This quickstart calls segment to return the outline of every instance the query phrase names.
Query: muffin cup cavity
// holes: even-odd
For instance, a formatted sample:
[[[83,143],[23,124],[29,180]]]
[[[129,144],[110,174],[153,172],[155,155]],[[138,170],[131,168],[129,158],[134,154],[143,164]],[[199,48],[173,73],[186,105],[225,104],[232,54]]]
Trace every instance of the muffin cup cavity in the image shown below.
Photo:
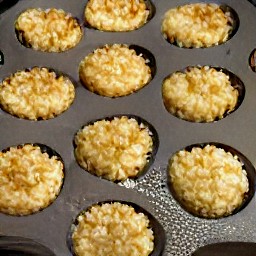
[[[67,235],[67,245],[73,256],[79,256],[75,253],[74,248],[74,246],[72,237],[75,230],[79,223],[78,217],[83,216],[86,212],[90,212],[91,209],[96,206],[101,206],[99,207],[106,205],[112,206],[117,203],[120,205],[125,206],[131,207],[134,209],[135,213],[139,214],[141,213],[145,215],[145,217],[147,217],[149,221],[148,229],[152,229],[154,238],[153,240],[154,246],[153,251],[148,255],[151,256],[161,256],[163,252],[165,247],[165,243],[166,239],[165,232],[162,226],[154,216],[142,207],[132,202],[123,201],[121,200],[117,200],[113,199],[113,200],[100,201],[94,204],[83,210],[76,216],[71,224],[69,231]]]
[[[111,28],[110,24],[108,28],[104,28],[104,26],[101,28],[99,27],[103,25],[95,25],[91,24],[85,14],[84,17],[84,26],[87,28],[101,31],[106,32],[122,33],[129,32],[140,29],[140,28],[144,26],[154,17],[156,10],[155,6],[154,5],[151,0],[142,0],[144,1],[139,0],[139,1],[144,2],[146,7],[145,11],[149,13],[148,14],[144,23],[141,21],[139,25],[136,25],[134,28],[134,25],[129,26],[126,28],[118,27],[120,28],[115,28],[115,25],[112,24],[112,26]],[[90,19],[93,19],[93,15],[91,12],[90,17]],[[114,19],[112,19],[112,23],[113,23],[115,24],[116,20]],[[88,2],[85,7],[85,13],[86,11],[87,6]],[[104,14],[106,13],[101,13],[102,16],[106,15]]]
[[[90,173],[96,176],[110,180],[113,182],[118,183],[119,181],[123,181],[127,179],[134,179],[134,180],[142,178],[146,174],[150,167],[153,163],[158,149],[159,144],[159,140],[157,132],[153,126],[145,120],[138,116],[132,115],[125,115],[119,114],[121,115],[116,115],[103,118],[88,122],[88,123],[81,127],[75,135],[73,140],[74,152],[75,157],[80,167],[86,170]],[[81,156],[78,156],[76,150],[78,146],[76,140],[78,138],[78,134],[83,131],[84,128],[92,126],[96,123],[101,122],[110,122],[117,120],[122,120],[120,119],[125,118],[124,122],[131,120],[135,120],[139,127],[140,131],[146,130],[148,134],[152,141],[152,150],[147,153],[144,157],[146,157],[146,162],[144,166],[141,170],[138,170],[136,175],[131,176],[127,174],[124,176],[127,178],[117,179],[111,178],[113,174],[117,170],[113,167],[114,168],[111,172],[100,175],[98,172],[102,172],[101,170],[97,170],[97,166],[93,166],[90,160],[90,158],[86,159],[83,158],[84,161],[86,161],[87,168],[85,168],[84,163],[81,163]],[[113,150],[117,150],[114,145],[113,146]],[[114,159],[112,160],[116,162],[120,160]],[[129,148],[133,146],[130,144]],[[95,150],[99,150],[97,147]],[[124,150],[120,148],[121,151]],[[88,168],[91,169],[92,170],[88,170]],[[134,171],[136,170],[137,166]],[[107,134],[104,135],[107,136]],[[129,156],[124,156],[127,157]]]
[[[68,13],[61,9],[57,9],[53,8],[44,10],[40,8],[31,8],[25,10],[17,16],[15,23],[15,33],[18,40],[24,47],[39,51],[51,53],[52,52],[58,53],[67,51],[77,46],[81,40],[83,36],[83,31],[78,18],[73,17],[70,13]],[[67,33],[63,33],[64,30]]]
[[[45,144],[37,143],[24,143],[1,150],[1,175],[3,176],[3,180],[1,180],[1,186],[5,187],[6,191],[10,190],[7,200],[2,200],[0,205],[1,209],[0,212],[8,215],[19,216],[24,216],[34,214],[47,208],[54,202],[61,192],[63,186],[65,175],[65,166],[62,157],[54,150]],[[20,202],[16,202],[17,196],[19,192],[20,200],[25,205],[21,205]],[[12,170],[8,165],[8,161],[12,161]],[[10,195],[12,199],[11,204],[9,203]],[[9,184],[6,183],[6,179],[9,179]],[[17,171],[13,166],[17,165]],[[52,181],[49,175],[49,171],[52,177]],[[44,200],[42,200],[42,196],[44,196]],[[40,199],[39,203],[36,201]]]
[[[226,255],[238,256],[243,255],[253,255],[256,249],[256,243],[248,242],[238,242],[232,241],[230,242],[223,242],[215,243],[203,246],[198,249],[194,252],[193,251],[192,256],[207,256]]]
[[[157,69],[156,61],[154,55],[147,49],[138,45],[129,45],[129,49],[131,49],[135,50],[135,51],[138,56],[142,56],[145,60],[148,66],[149,66],[151,70],[151,80],[148,82],[149,84],[152,79],[153,81],[154,76],[156,75]]]
[[[192,49],[197,48],[207,48],[212,47],[223,44],[227,42],[235,35],[238,30],[240,23],[240,21],[238,15],[235,10],[231,7],[225,4],[220,4],[213,2],[209,3],[197,2],[199,3],[195,3],[184,5],[178,6],[174,8],[167,10],[163,19],[162,28],[162,33],[165,40],[169,43],[175,46],[182,48]],[[171,11],[172,10],[178,10],[179,12],[179,8],[185,8],[189,6],[192,7],[196,5],[198,5],[202,4],[201,8],[204,8],[203,5],[206,4],[208,5],[207,9],[211,7],[209,6],[214,4],[218,6],[219,10],[221,10],[226,17],[227,21],[226,26],[232,27],[227,32],[225,35],[221,35],[222,31],[220,31],[220,37],[218,41],[217,42],[214,38],[212,42],[202,40],[201,36],[195,39],[191,34],[191,38],[190,41],[192,42],[187,42],[187,37],[182,40],[178,39],[179,35],[179,31],[176,32],[176,34],[168,35],[170,33],[166,27],[167,25],[163,25],[165,21],[166,23],[167,17],[167,12]],[[219,18],[216,17],[217,21]],[[210,27],[210,25],[212,24],[208,23]]]
[[[244,84],[240,78],[230,71],[222,67],[208,66],[189,66],[179,71],[177,71],[164,78],[162,85],[162,95],[163,103],[167,111],[178,118],[191,122],[204,123],[209,123],[218,121],[223,119],[237,110],[241,105],[245,96],[245,88]],[[232,91],[226,84],[223,78],[220,80],[226,87],[226,91],[228,88],[229,96],[230,97],[225,99],[219,95],[219,91],[215,92],[213,86],[215,86],[210,80],[214,70],[214,76],[216,77],[217,71],[220,75],[223,73],[232,87],[237,91],[237,96],[234,96]],[[181,95],[177,88],[177,81],[174,85],[170,82],[172,77],[179,74],[182,82],[185,77],[181,77],[185,74],[189,86],[183,89],[191,90],[194,95],[192,99],[191,92]],[[221,100],[218,112],[213,111],[212,107],[218,106],[217,101],[214,105],[213,103],[211,109],[207,104],[208,111],[206,114],[205,107],[201,108],[197,104],[201,104],[200,100],[210,104],[210,97],[213,97],[214,95],[218,96],[218,100]],[[200,71],[200,77],[198,81],[207,77],[207,81],[208,87],[203,86],[195,85],[194,81],[199,74],[194,71],[196,70]],[[229,104],[226,103],[226,110],[222,111],[224,100],[229,100]],[[185,97],[190,97],[190,101],[185,101]],[[174,93],[170,94],[168,90],[174,90]],[[197,96],[197,102],[191,103],[191,101],[196,99]],[[193,113],[191,111],[192,107],[196,107]],[[231,104],[231,94],[233,98],[231,107]],[[207,87],[208,93],[206,94],[205,89]],[[178,106],[183,102],[182,107]],[[187,104],[192,104],[189,108]],[[221,95],[227,95],[226,92]],[[235,99],[236,103],[232,103]],[[210,117],[210,109],[212,113]],[[192,78],[192,72],[194,73]],[[221,88],[219,84],[219,88]]]
[[[156,61],[154,55],[148,50],[138,45],[116,44],[107,44],[94,50],[82,59],[79,65],[79,75],[80,81],[85,88],[91,92],[104,97],[114,98],[128,96],[141,90],[151,82],[156,73]]]
[[[167,181],[169,190],[172,195],[178,204],[186,211],[196,217],[210,219],[217,219],[230,216],[238,213],[244,209],[250,202],[253,197],[255,192],[256,178],[256,174],[255,169],[251,162],[240,152],[232,147],[221,143],[213,142],[206,143],[199,143],[190,145],[172,155],[169,161],[167,171],[167,175],[168,179]],[[189,208],[184,197],[178,194],[177,190],[174,188],[173,181],[170,174],[171,161],[176,154],[182,151],[191,152],[194,148],[198,148],[203,149],[209,146],[213,146],[219,149],[223,149],[226,153],[230,153],[233,157],[235,159],[241,163],[243,171],[245,170],[248,183],[248,192],[243,193],[243,197],[242,202],[231,211],[220,215],[216,214],[209,216],[205,213],[200,213],[194,208],[190,204]],[[211,160],[206,160],[202,158],[202,160],[198,156],[198,160],[194,161],[210,161]],[[218,178],[218,182],[223,180],[225,182],[222,176],[219,176],[222,178]],[[204,192],[203,191],[198,193],[200,194]],[[197,186],[195,183],[195,188]],[[223,189],[228,189],[224,187]],[[215,211],[217,211],[215,207]],[[226,206],[229,207],[229,205]]]
[[[12,236],[0,236],[0,254],[8,256],[9,255],[21,256],[25,255],[34,256],[55,256],[55,255],[50,249],[43,245],[31,239],[26,238],[22,237]]]
[[[7,0],[0,0],[0,14],[3,13],[10,8],[16,4],[19,0],[11,0],[13,1]]]
[[[251,53],[249,57],[249,65],[253,72],[256,72],[256,47]]]
[[[0,51],[0,65],[4,65],[4,55],[2,51]]]
[[[76,84],[73,78],[71,78],[66,74],[52,68],[35,66],[23,70],[19,70],[5,78],[0,83],[0,106],[2,110],[15,117],[23,119],[36,121],[52,119],[60,115],[69,109],[75,98],[75,90]],[[14,104],[15,99],[18,103]]]

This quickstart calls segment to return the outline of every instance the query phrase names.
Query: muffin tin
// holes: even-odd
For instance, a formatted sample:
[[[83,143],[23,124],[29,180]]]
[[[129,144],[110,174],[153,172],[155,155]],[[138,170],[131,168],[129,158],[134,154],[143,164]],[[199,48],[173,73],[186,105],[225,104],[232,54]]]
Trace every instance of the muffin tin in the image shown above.
[[[247,157],[252,165],[256,164],[256,142],[255,137],[256,117],[255,113],[256,77],[249,65],[249,55],[255,47],[256,35],[254,28],[256,9],[247,1],[216,0],[203,2],[214,2],[228,6],[235,10],[239,18],[239,28],[231,39],[222,45],[201,49],[190,49],[180,48],[167,42],[161,33],[161,22],[166,11],[179,5],[198,2],[197,0],[176,0],[167,2],[163,0],[152,0],[155,12],[151,20],[141,28],[130,32],[103,32],[86,27],[83,20],[83,11],[87,1],[47,0],[23,0],[1,14],[0,19],[0,50],[4,56],[4,64],[1,56],[0,76],[1,80],[18,70],[22,70],[35,66],[48,67],[68,75],[76,85],[76,94],[75,101],[67,111],[53,119],[44,121],[36,121],[22,120],[0,110],[0,140],[1,150],[13,145],[28,143],[40,143],[50,147],[59,153],[65,164],[65,177],[63,187],[57,199],[47,208],[35,214],[24,217],[17,217],[0,214],[0,235],[22,237],[32,239],[53,251],[58,256],[71,255],[67,241],[70,227],[79,212],[98,202],[107,201],[121,201],[137,205],[156,218],[161,225],[157,226],[156,236],[162,237],[162,245],[151,255],[161,255],[165,243],[164,255],[187,256],[203,246],[218,242],[236,241],[256,243],[255,200],[254,194],[246,207],[232,216],[215,220],[209,220],[196,217],[186,212],[175,200],[168,189],[166,171],[169,157],[179,149],[198,143],[212,142],[225,144],[237,150]],[[159,137],[159,147],[154,161],[147,172],[139,180],[128,180],[118,184],[96,177],[85,171],[76,163],[73,151],[73,139],[77,130],[85,124],[91,121],[120,114],[137,116],[149,123],[156,129]],[[223,119],[212,123],[195,123],[184,121],[168,113],[163,104],[161,90],[163,80],[167,75],[190,66],[205,65],[223,68],[237,76],[245,86],[244,99],[237,110]],[[85,89],[79,80],[78,67],[81,60],[95,49],[104,45],[115,43],[137,45],[146,49],[152,53],[156,61],[156,73],[152,81],[139,91],[128,96],[113,99],[94,94]],[[15,35],[14,23],[19,14],[28,8],[40,8],[45,9],[53,7],[62,9],[78,18],[83,27],[84,35],[79,44],[74,48],[62,53],[46,53],[27,48],[20,44]],[[2,4],[6,1],[1,1],[0,9],[7,9]],[[255,187],[255,180],[251,186]]]

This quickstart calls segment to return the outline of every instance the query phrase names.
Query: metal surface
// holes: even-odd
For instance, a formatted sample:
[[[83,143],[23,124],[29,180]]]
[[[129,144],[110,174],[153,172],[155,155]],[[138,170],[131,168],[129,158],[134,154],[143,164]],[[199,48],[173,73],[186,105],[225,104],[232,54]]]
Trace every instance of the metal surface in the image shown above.
[[[0,80],[17,71],[36,66],[43,66],[53,68],[69,75],[76,83],[76,98],[70,109],[54,119],[37,122],[19,119],[0,110],[0,148],[4,149],[10,146],[25,143],[41,143],[49,146],[60,154],[65,164],[65,179],[63,189],[55,202],[43,211],[26,217],[14,217],[0,214],[0,234],[20,236],[30,238],[46,246],[58,256],[66,256],[71,255],[66,242],[71,223],[80,211],[99,201],[118,200],[134,203],[149,211],[163,226],[167,235],[165,255],[185,256],[190,254],[201,246],[215,242],[230,241],[243,241],[256,242],[256,208],[255,195],[243,210],[232,216],[216,220],[206,220],[195,217],[183,210],[172,197],[167,187],[166,169],[169,157],[178,150],[195,143],[218,142],[231,146],[246,156],[255,167],[256,161],[256,99],[256,75],[249,66],[248,60],[251,52],[255,47],[256,41],[255,25],[256,9],[248,1],[234,0],[211,1],[230,6],[237,12],[240,22],[237,33],[226,43],[219,46],[202,49],[182,49],[168,43],[163,37],[160,29],[163,15],[170,8],[187,3],[199,2],[194,0],[172,0],[153,0],[156,10],[155,15],[145,26],[133,32],[102,32],[84,27],[84,34],[82,40],[75,48],[63,53],[45,53],[26,48],[19,43],[15,34],[14,23],[20,12],[30,7],[51,8],[49,7],[62,8],[83,22],[83,10],[87,1],[49,0],[22,0],[0,16],[0,49],[4,54],[4,65],[0,67]],[[151,123],[158,132],[160,144],[155,160],[145,176],[137,181],[127,181],[119,185],[92,175],[80,168],[74,159],[72,140],[78,129],[90,121],[117,114],[129,114],[138,116]],[[207,65],[225,68],[240,78],[245,87],[245,98],[237,110],[220,121],[212,123],[193,123],[178,119],[167,112],[162,102],[161,87],[164,78],[175,71],[198,65]],[[89,92],[79,83],[78,65],[84,57],[95,49],[108,43],[123,43],[142,46],[151,52],[156,60],[157,68],[155,77],[146,87],[131,95],[114,99],[106,98]]]

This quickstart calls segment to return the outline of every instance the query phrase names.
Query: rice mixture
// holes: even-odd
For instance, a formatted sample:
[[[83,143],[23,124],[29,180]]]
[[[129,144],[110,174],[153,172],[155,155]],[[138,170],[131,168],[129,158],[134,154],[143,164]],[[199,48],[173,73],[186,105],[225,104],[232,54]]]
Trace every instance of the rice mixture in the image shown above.
[[[20,14],[15,24],[15,27],[19,41],[27,47],[32,47],[33,49],[48,52],[62,52],[74,47],[79,43],[82,37],[82,30],[77,20],[70,15],[59,9],[60,10],[54,8],[45,10],[39,9],[29,9]]]
[[[27,144],[23,146],[12,147],[6,152],[0,152],[0,212],[12,215],[28,215],[36,212],[46,207],[55,200],[60,191],[64,176],[63,169],[64,167],[61,161],[55,156],[49,157],[48,153],[42,153],[39,146],[34,146],[30,144]]]
[[[212,145],[208,145],[203,148],[194,147],[191,152],[184,150],[178,152],[170,159],[169,166],[169,174],[171,179],[171,183],[176,194],[181,203],[192,213],[199,216],[209,218],[216,218],[229,215],[242,204],[246,194],[249,190],[249,185],[246,172],[243,168],[243,164],[239,161],[237,156],[233,156],[232,154]]]
[[[142,56],[136,54],[135,50],[131,49],[126,45],[115,44],[113,45],[107,45],[102,48],[97,49],[86,57],[80,64],[79,72],[81,80],[87,89],[100,95],[110,97],[116,97],[128,95],[144,87],[151,79],[151,70],[146,61]]]
[[[147,256],[154,250],[154,237],[153,232],[149,226],[149,220],[147,216],[142,213],[136,213],[133,207],[116,202],[114,203],[105,203],[101,205],[95,205],[78,217],[78,223],[75,227],[72,237],[73,243],[73,248],[77,256],[109,256],[107,255],[116,256]]]
[[[137,29],[145,24],[149,15],[149,9],[148,11],[144,0],[89,0],[86,6],[85,11],[85,19],[89,25],[97,29],[105,31],[129,31]]]
[[[81,167],[92,173],[113,181],[123,180],[136,177],[143,169],[147,163],[153,148],[153,141],[150,132],[146,126],[142,124],[139,125],[135,119],[123,116],[121,117],[114,117],[114,119],[110,121],[104,120],[97,121],[90,125],[85,126],[83,129],[79,130],[75,137],[75,154],[77,161]]]
[[[165,106],[168,111],[179,118],[194,122],[211,122],[223,118],[224,114],[233,111],[237,104],[239,94],[238,90],[232,86],[228,75],[207,66],[202,67],[190,67],[184,72],[175,72],[163,81],[162,91],[163,101]]]
[[[57,76],[56,73],[45,68],[34,67],[30,70],[19,71],[4,80],[0,85],[0,104],[3,110],[4,110],[11,114],[21,118],[33,120],[42,119],[50,119],[60,114],[69,108],[73,101],[75,96],[75,88],[69,78],[62,76]]]
[[[225,12],[216,4],[197,3],[193,4],[189,4],[181,6],[168,10],[165,14],[162,24],[162,32],[165,38],[172,43],[176,43],[179,47],[192,48],[210,47],[216,45],[223,43],[227,40],[233,28],[233,21],[231,17],[230,12]]]

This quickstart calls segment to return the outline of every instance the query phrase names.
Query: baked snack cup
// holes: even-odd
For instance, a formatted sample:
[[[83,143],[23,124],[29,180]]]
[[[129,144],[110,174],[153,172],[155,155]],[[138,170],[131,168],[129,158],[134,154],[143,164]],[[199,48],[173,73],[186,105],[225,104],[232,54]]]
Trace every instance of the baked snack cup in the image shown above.
[[[66,51],[76,46],[80,41],[82,37],[83,33],[82,29],[79,24],[77,19],[72,16],[61,9],[52,8],[47,10],[31,8],[26,10],[19,15],[15,23],[15,29],[18,40],[26,47],[30,47],[35,50],[46,52],[61,52]]]
[[[162,85],[162,96],[164,105],[168,112],[184,120],[192,122],[212,122],[217,121],[225,117],[239,108],[244,98],[245,92],[245,88],[243,82],[233,73],[223,68],[217,67],[201,66],[191,66],[193,67],[188,67],[183,70],[175,72],[165,78]]]
[[[148,123],[144,120],[136,116],[119,115],[93,121],[81,128],[76,134],[74,138],[74,151],[75,157],[78,163],[82,168],[95,175],[116,182],[125,180],[129,178],[136,179],[145,173],[154,160],[154,158],[158,148],[158,136],[153,126]]]
[[[90,27],[103,31],[122,32],[135,30],[141,27],[145,24],[152,18],[154,9],[152,3],[148,0],[108,0],[104,1],[96,0],[89,0],[85,8],[84,15],[86,24]]]
[[[224,43],[232,37],[236,32],[239,26],[239,18],[235,11],[227,5],[220,5],[213,3],[204,3],[193,3],[175,7],[168,10],[165,14],[163,19],[161,28],[164,38],[170,43],[180,47],[189,48],[207,48]]]
[[[43,67],[32,67],[34,68],[18,71],[3,80],[0,84],[0,105],[3,110],[17,117],[32,120],[45,120],[53,118],[59,115],[68,109],[74,101],[75,95],[75,87],[70,78],[51,69]]]
[[[37,212],[49,206],[57,197],[61,190],[64,178],[64,164],[59,154],[46,145],[40,144],[24,144],[5,149],[0,152],[0,212],[15,216],[29,215]]]
[[[84,58],[80,63],[79,68],[79,74],[80,80],[85,87],[90,91],[103,96],[115,98],[128,95],[139,90],[147,85],[151,81],[155,74],[156,70],[155,58],[150,52],[142,47],[134,45],[118,44],[114,44],[112,45],[106,45],[95,50]]]
[[[235,149],[229,146],[219,143],[215,143],[211,142],[191,145],[173,154],[169,161],[168,170],[168,185],[173,196],[184,209],[193,215],[204,218],[219,218],[231,215],[237,213],[247,206],[252,198],[255,191],[255,170],[253,166],[245,156]]]

